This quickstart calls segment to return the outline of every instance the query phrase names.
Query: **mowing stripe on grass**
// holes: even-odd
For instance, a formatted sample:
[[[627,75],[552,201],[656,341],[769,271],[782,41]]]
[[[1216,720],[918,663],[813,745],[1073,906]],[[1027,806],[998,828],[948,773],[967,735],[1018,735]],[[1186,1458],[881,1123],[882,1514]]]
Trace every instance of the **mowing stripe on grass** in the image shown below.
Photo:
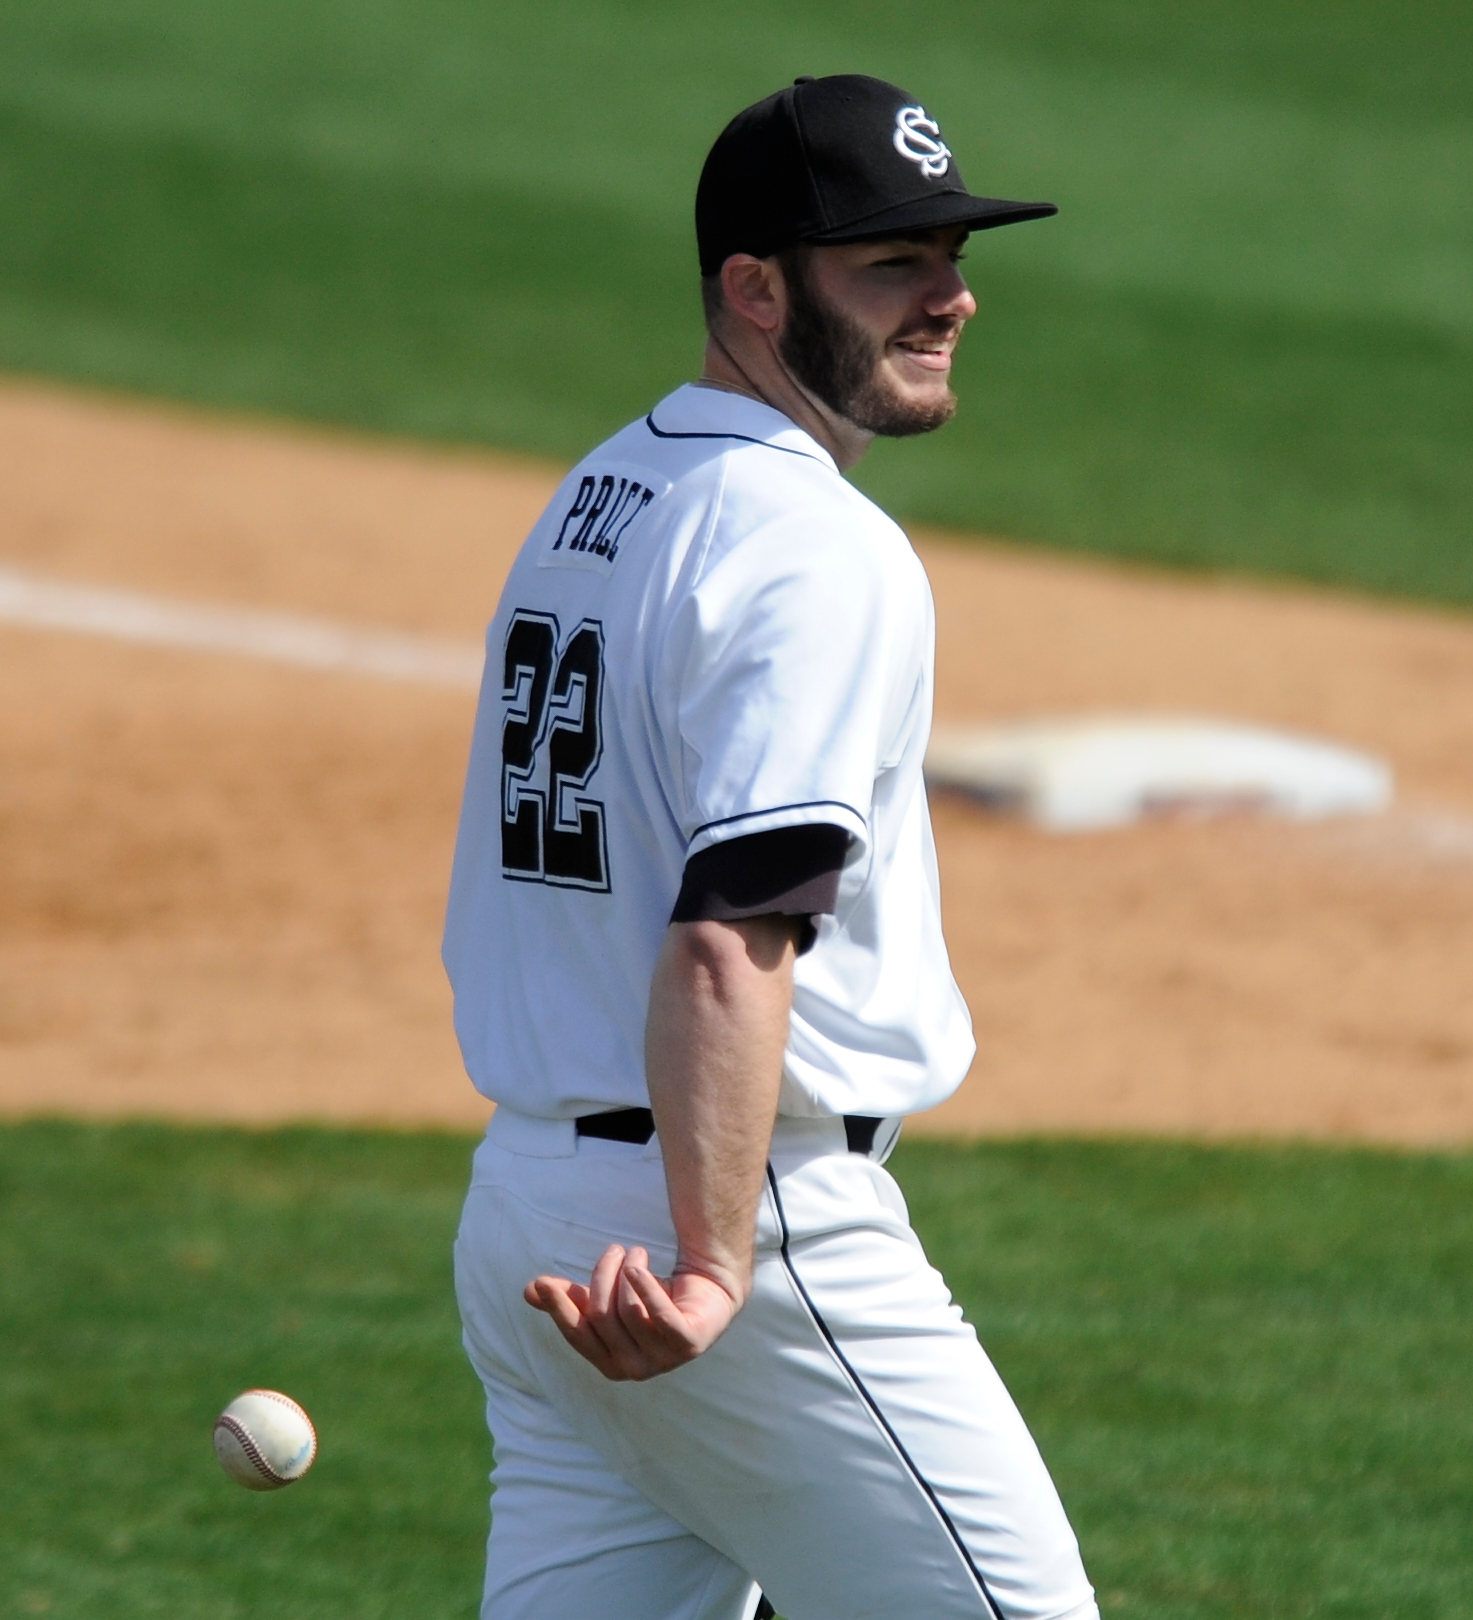
[[[1278,573],[1473,604],[1473,272],[1473,9],[1458,0],[1203,0],[1188,11],[1168,0],[934,0],[923,28],[900,28],[883,0],[758,0],[732,13],[664,0],[551,0],[531,8],[462,0],[270,0],[231,9],[171,0],[58,0],[0,9],[0,364],[207,402],[575,458],[688,376],[699,360],[702,326],[689,210],[702,154],[731,112],[804,72],[874,72],[908,86],[939,115],[970,184],[998,195],[1047,195],[1062,206],[1058,220],[976,238],[967,263],[983,308],[959,352],[957,423],[928,441],[880,448],[857,481],[904,517],[1166,563]]]
[[[339,673],[467,690],[478,689],[483,663],[482,649],[474,644],[361,628],[304,616],[176,601],[118,588],[82,586],[0,567],[0,622],[100,636],[134,643],[241,656]]]

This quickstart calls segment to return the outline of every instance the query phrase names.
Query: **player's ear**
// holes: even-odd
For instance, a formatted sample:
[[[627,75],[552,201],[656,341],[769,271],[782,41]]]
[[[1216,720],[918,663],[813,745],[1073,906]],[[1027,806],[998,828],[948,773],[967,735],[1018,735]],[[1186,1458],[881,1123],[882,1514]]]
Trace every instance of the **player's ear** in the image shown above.
[[[760,259],[748,254],[740,253],[728,257],[723,263],[720,274],[723,301],[730,311],[765,331],[775,331],[781,325],[785,308],[784,286],[777,258]]]

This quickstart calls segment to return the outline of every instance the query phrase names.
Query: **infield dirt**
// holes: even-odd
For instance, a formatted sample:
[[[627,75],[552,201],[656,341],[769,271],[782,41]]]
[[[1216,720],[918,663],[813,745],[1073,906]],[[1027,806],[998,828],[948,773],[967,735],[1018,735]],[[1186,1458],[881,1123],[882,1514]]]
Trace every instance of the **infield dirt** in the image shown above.
[[[938,603],[938,715],[951,721],[1120,708],[1202,713],[1287,726],[1381,753],[1397,769],[1399,806],[1386,817],[1303,826],[1246,820],[1166,824],[1060,839],[943,797],[934,805],[949,939],[981,1049],[963,1090],[916,1128],[965,1132],[1068,1131],[1321,1136],[1426,1143],[1473,1141],[1473,620],[1292,588],[1164,576],[918,532]],[[0,656],[0,1111],[475,1125],[487,1112],[464,1078],[452,1037],[437,940],[473,700],[464,694],[3,626]],[[556,481],[556,468],[218,419],[14,382],[0,388],[0,562],[67,579],[458,637],[479,637],[512,554]]]

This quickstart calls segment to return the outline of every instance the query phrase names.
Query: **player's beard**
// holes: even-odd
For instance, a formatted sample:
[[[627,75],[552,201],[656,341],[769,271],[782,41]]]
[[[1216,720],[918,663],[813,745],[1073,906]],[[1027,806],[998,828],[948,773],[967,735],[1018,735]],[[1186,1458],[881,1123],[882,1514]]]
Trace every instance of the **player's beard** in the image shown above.
[[[799,382],[832,411],[867,432],[884,437],[908,437],[933,431],[953,419],[957,408],[957,397],[947,388],[940,397],[913,402],[886,384],[881,368],[885,347],[842,311],[827,301],[811,284],[801,251],[781,255],[788,292],[788,313],[779,341],[779,351]],[[937,321],[933,336],[951,336],[956,323]]]

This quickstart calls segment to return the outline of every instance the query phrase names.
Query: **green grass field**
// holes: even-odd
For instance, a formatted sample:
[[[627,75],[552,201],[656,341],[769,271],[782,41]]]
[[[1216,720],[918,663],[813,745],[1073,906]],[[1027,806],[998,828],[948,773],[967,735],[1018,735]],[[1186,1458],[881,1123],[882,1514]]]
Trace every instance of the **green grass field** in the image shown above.
[[[410,0],[52,0],[0,8],[0,367],[220,406],[572,457],[692,372],[701,343],[689,204],[702,153],[730,113],[801,72],[870,71],[900,80],[938,111],[974,189],[1060,202],[1058,220],[976,238],[968,264],[983,307],[958,367],[963,415],[933,440],[877,449],[859,480],[899,514],[1083,550],[1473,603],[1473,15],[1460,0],[939,0],[921,9],[853,0],[711,8],[660,0],[547,0],[537,6]],[[0,1127],[0,1614],[100,1620],[468,1620],[476,1610],[488,1459],[477,1388],[459,1350],[448,1254],[471,1144],[462,1138],[293,1131],[263,1134],[37,1124]],[[1473,1609],[1473,1158],[1062,1142],[904,1146],[896,1162],[921,1230],[1036,1428],[1069,1502],[1108,1620],[1467,1620]],[[280,1496],[252,1496],[227,1483],[210,1457],[209,1421],[231,1395],[256,1382],[290,1389],[320,1422],[323,1457],[308,1482]]]
[[[702,152],[731,112],[800,72],[871,71],[900,80],[938,110],[974,188],[1061,202],[1058,220],[976,238],[969,264],[984,307],[959,366],[964,415],[933,441],[878,450],[860,480],[902,514],[1062,545],[1200,566],[1283,573],[1473,603],[1473,9],[1460,0],[1199,0],[943,0],[908,10],[870,0],[757,1],[727,9],[663,0],[548,0],[535,7],[448,0],[271,0],[231,8],[184,0],[53,0],[0,13],[0,365],[218,404],[572,457],[690,373],[700,347],[689,204]]]
[[[471,1145],[467,1138],[290,1130],[266,1134],[35,1124],[0,1129],[0,1613],[84,1620],[378,1620],[469,1620],[476,1612],[487,1459],[477,1388],[459,1349],[448,1257]],[[906,1144],[895,1163],[920,1229],[1038,1433],[1071,1508],[1105,1611],[1146,1620],[1464,1620],[1473,1609],[1473,1405],[1473,1159],[1300,1149],[1251,1151],[1166,1145],[1051,1142],[996,1145]],[[314,1412],[323,1441],[311,1478],[282,1495],[251,1496],[218,1473],[208,1442],[213,1414],[243,1386],[284,1386]]]

